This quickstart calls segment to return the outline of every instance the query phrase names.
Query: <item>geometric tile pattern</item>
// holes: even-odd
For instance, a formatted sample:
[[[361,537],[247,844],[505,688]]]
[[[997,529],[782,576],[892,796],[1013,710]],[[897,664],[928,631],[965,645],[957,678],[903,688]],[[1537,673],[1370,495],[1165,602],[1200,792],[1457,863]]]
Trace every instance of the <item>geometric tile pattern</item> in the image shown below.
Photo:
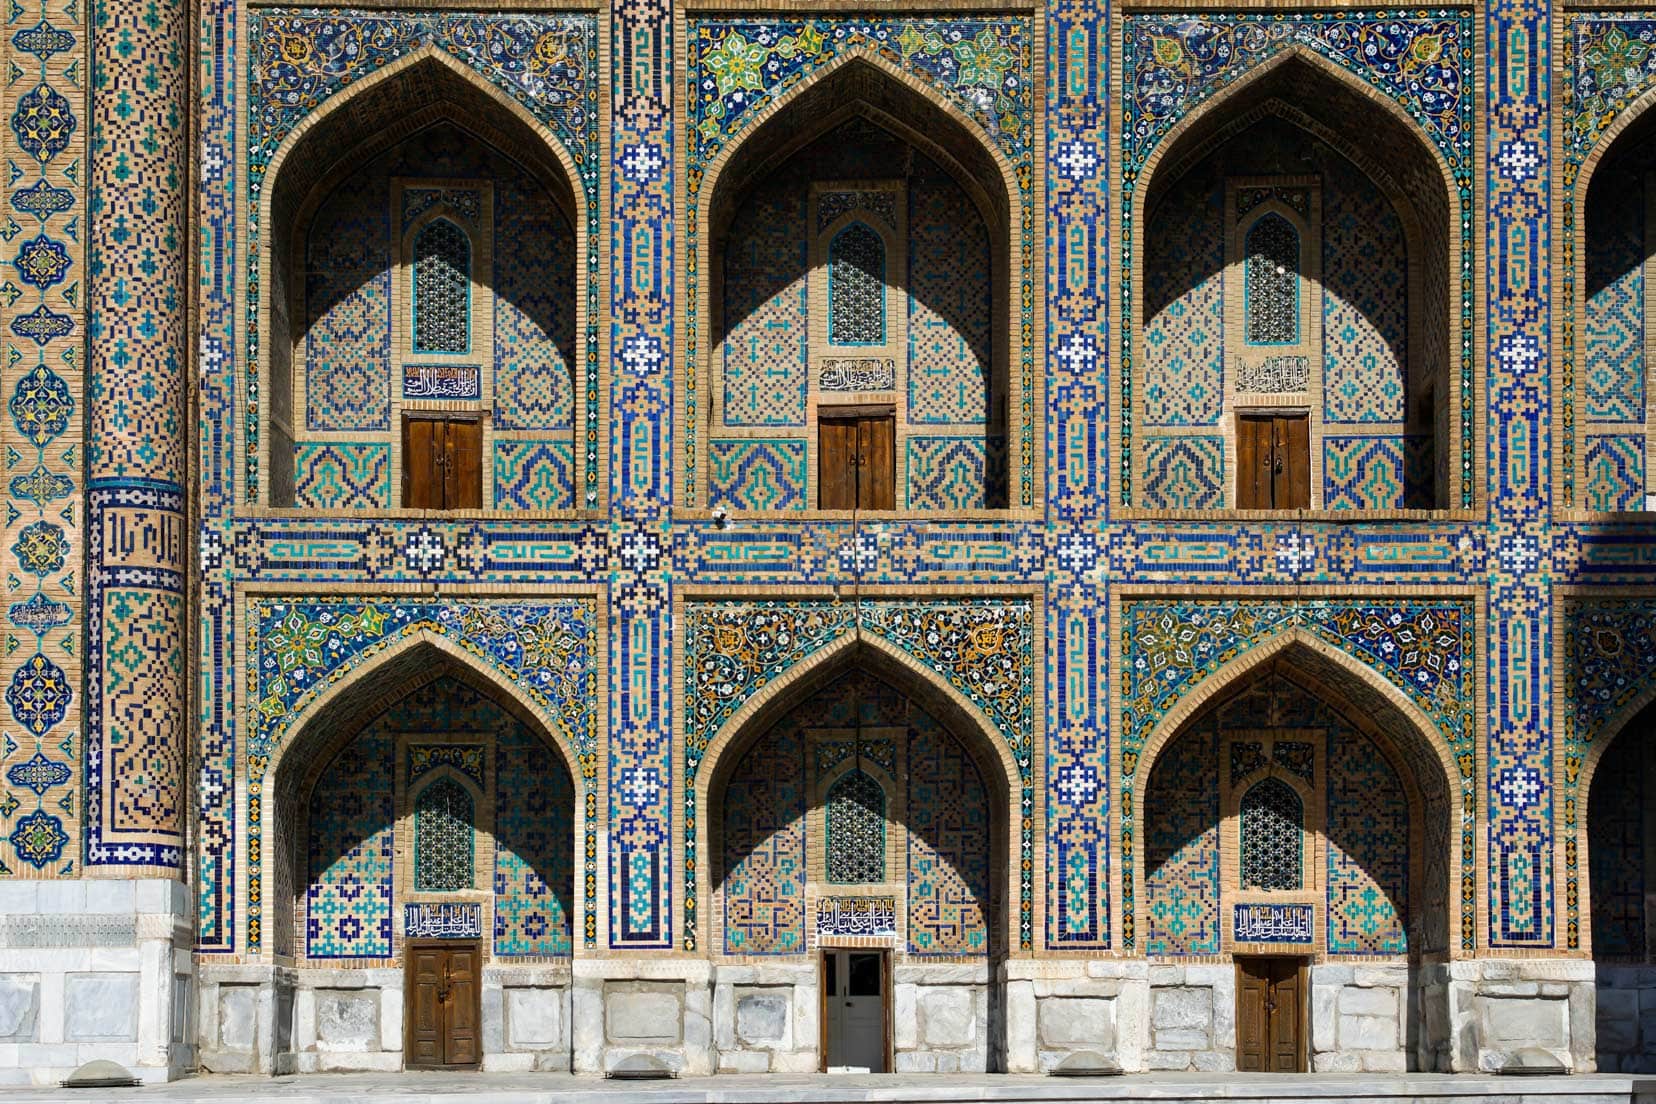
[[[88,6],[80,5],[10,4],[0,26],[4,33],[6,66],[0,151],[8,168],[0,226],[0,256],[9,261],[0,288],[6,318],[6,358],[0,362],[0,390],[9,416],[0,419],[7,485],[4,548],[18,549],[25,531],[55,537],[68,551],[28,571],[15,550],[8,571],[9,631],[0,676],[7,687],[23,671],[59,671],[63,686],[77,690],[39,731],[19,726],[15,709],[0,748],[0,876],[72,876],[81,870],[84,842],[81,628],[84,529],[76,491],[81,490],[85,432],[86,263]]]
[[[1583,505],[1586,509],[1604,511],[1643,509],[1646,495],[1645,470],[1646,443],[1643,435],[1625,434],[1591,434],[1586,437],[1584,459]]]
[[[300,443],[295,446],[295,505],[318,509],[385,509],[391,506],[390,447],[387,443]]]
[[[1143,344],[1145,351],[1145,423],[1146,427],[1216,425],[1220,419],[1224,395],[1224,305],[1223,296],[1224,236],[1222,225],[1223,192],[1205,192],[1196,173],[1176,183],[1149,229],[1145,256],[1154,260],[1144,270],[1147,304]]]
[[[1330,436],[1323,437],[1324,506],[1329,509],[1399,509],[1406,507],[1406,460],[1403,440],[1394,436]]]
[[[383,182],[359,173],[346,180],[328,199],[311,226],[304,274],[306,387],[304,396],[305,428],[314,431],[385,430],[390,426],[391,336],[391,237],[389,193]]]
[[[1401,222],[1391,203],[1369,179],[1343,158],[1330,158],[1323,178],[1323,395],[1325,423],[1397,422],[1404,416],[1408,291],[1405,246]]]
[[[498,429],[573,430],[575,415],[575,235],[549,195],[525,175],[502,175],[497,195],[494,287],[494,420]]]
[[[740,439],[714,439],[711,444],[709,506],[749,510],[806,509],[806,442],[801,439]]]
[[[1144,879],[1146,928],[1144,935],[1146,953],[1161,955],[1198,955],[1219,953],[1221,888],[1219,835],[1218,726],[1211,717],[1179,738],[1154,764],[1145,796],[1146,826]]]
[[[591,600],[563,599],[536,602],[480,600],[430,601],[336,597],[301,600],[273,597],[249,601],[247,619],[249,662],[245,690],[257,704],[257,723],[247,742],[243,762],[209,763],[226,778],[246,777],[248,784],[261,783],[274,750],[291,734],[289,730],[320,692],[346,678],[361,663],[421,631],[449,640],[519,691],[555,735],[566,740],[581,773],[580,786],[585,807],[584,940],[589,946],[596,942],[596,799],[597,761],[595,607]],[[256,789],[247,803],[247,839],[262,839],[264,801]],[[231,848],[220,868],[202,873],[203,898],[211,899],[218,878],[231,878]],[[248,884],[261,888],[264,881],[262,849],[248,849]],[[257,951],[264,940],[257,916],[248,918],[247,947]]]
[[[1295,603],[1217,600],[1168,601],[1145,599],[1123,604],[1121,684],[1122,703],[1120,860],[1125,871],[1133,870],[1136,830],[1133,778],[1143,746],[1156,722],[1198,683],[1244,651],[1294,627],[1338,648],[1404,692],[1437,729],[1426,736],[1443,742],[1459,764],[1461,778],[1452,781],[1459,792],[1462,866],[1458,873],[1460,936],[1462,949],[1472,949],[1476,849],[1473,845],[1473,615],[1469,603],[1450,599],[1350,605],[1321,599]],[[1124,950],[1136,947],[1132,878],[1122,879]]]
[[[1018,849],[1022,862],[1019,913],[1020,947],[1033,947],[1033,769],[1032,756],[1033,608],[1019,600],[934,600],[928,601],[869,601],[857,604],[813,600],[750,602],[696,602],[686,609],[684,679],[684,786],[691,793],[707,749],[717,733],[756,688],[772,683],[825,646],[858,628],[906,653],[984,711],[1017,766],[1022,797]],[[697,924],[694,866],[698,836],[694,808],[684,812],[684,846],[687,865],[682,943],[687,950],[695,947]]]
[[[932,423],[960,425],[985,423],[989,416],[991,367],[991,253],[988,232],[971,201],[951,179],[918,180],[909,191],[908,419],[911,424]]]
[[[1135,180],[1155,148],[1178,121],[1268,59],[1292,47],[1307,50],[1354,74],[1397,103],[1417,124],[1454,173],[1463,210],[1470,207],[1474,100],[1465,66],[1471,55],[1472,17],[1464,13],[1425,10],[1405,17],[1386,11],[1301,12],[1284,18],[1258,13],[1207,13],[1194,17],[1137,12],[1125,18],[1123,38],[1124,97],[1120,146],[1126,180]],[[1123,432],[1130,433],[1134,404],[1131,332],[1138,314],[1131,271],[1133,210],[1144,199],[1129,188],[1119,202],[1126,232],[1118,246],[1123,268],[1118,276],[1123,332],[1118,376],[1124,401]],[[1461,219],[1462,316],[1471,310],[1472,228],[1470,219]],[[1472,342],[1466,326],[1458,356],[1462,394],[1471,394]],[[1472,411],[1468,404],[1460,412],[1461,436],[1468,451],[1461,463],[1469,470]],[[1151,375],[1146,402],[1166,403],[1167,385]],[[1131,503],[1131,481],[1124,477],[1117,498]],[[1123,475],[1135,471],[1130,453],[1122,458]],[[1471,479],[1465,478],[1463,505],[1470,505]],[[1355,390],[1360,395],[1372,389],[1365,383]]]
[[[1398,776],[1373,743],[1329,710],[1327,732],[1327,951],[1331,954],[1402,954],[1407,952],[1406,918],[1408,914],[1410,805]]]
[[[392,948],[393,868],[392,853],[395,823],[393,796],[392,739],[385,725],[374,725],[344,748],[319,778],[309,806],[309,859],[305,914],[305,956],[313,959],[390,958]]]
[[[1643,194],[1628,195],[1619,187],[1614,195],[1602,196],[1595,190],[1588,218],[1585,264],[1586,285],[1581,331],[1583,387],[1582,417],[1589,422],[1643,423],[1646,419],[1644,281],[1645,207]]]
[[[805,761],[801,719],[796,711],[755,743],[735,768],[721,801],[724,849],[722,871],[725,912],[725,952],[731,954],[801,954],[806,950],[805,919],[807,864]]]
[[[532,510],[568,509],[575,506],[573,488],[575,471],[572,439],[536,440],[498,439],[494,442],[493,504],[495,509]]]
[[[723,316],[726,332],[721,345],[723,426],[805,426],[808,372],[807,283],[804,189],[763,185],[755,190],[731,224],[725,256]]]
[[[1646,790],[1644,733],[1630,732],[1607,747],[1595,773],[1587,811],[1592,949],[1595,961],[1614,959],[1642,961],[1646,953],[1645,922],[1645,830]]]
[[[986,475],[988,442],[982,437],[916,437],[908,437],[906,444],[906,478],[904,483],[905,507],[911,509],[944,510],[984,509],[990,504],[988,480]],[[992,443],[1003,446],[1004,440],[996,437]],[[999,448],[1000,459],[1004,457],[1004,448]]]
[[[908,834],[907,878],[909,951],[914,955],[984,955],[989,939],[988,915],[992,884],[990,802],[978,770],[961,742],[920,708],[911,710],[906,803]]]
[[[1582,767],[1602,739],[1622,735],[1605,726],[1626,721],[1625,711],[1647,698],[1656,672],[1656,598],[1612,599],[1571,599],[1560,604],[1559,615],[1562,622],[1561,677],[1565,689],[1560,747],[1565,767],[1559,801],[1563,811],[1558,833],[1564,845],[1565,891],[1563,899],[1565,946],[1571,950],[1581,947],[1580,866],[1577,838],[1580,811],[1587,796],[1579,791]],[[1616,750],[1620,745],[1642,746],[1635,732],[1612,744],[1597,767],[1593,798],[1604,784]],[[1597,814],[1596,803],[1588,809],[1589,817]]]
[[[817,71],[850,51],[870,50],[924,88],[951,103],[985,131],[1014,170],[1018,187],[1011,223],[1021,235],[1022,271],[1013,273],[1017,319],[1011,344],[1013,372],[1023,395],[1032,396],[1034,381],[1033,221],[1032,157],[1034,140],[1032,29],[1029,18],[799,17],[778,15],[760,19],[697,16],[689,21],[687,72],[688,195],[682,201],[695,208],[700,202],[699,190],[708,169],[724,148],[747,128],[754,116]],[[695,501],[702,455],[697,438],[707,417],[694,392],[685,397],[684,496]],[[1033,454],[1027,447],[1018,459],[1015,505],[1034,505]],[[685,320],[686,373],[698,362],[701,344],[719,335],[703,333],[704,325],[692,311]],[[1032,442],[1035,427],[1033,404],[1013,414],[1020,440]],[[688,256],[698,256],[700,228],[692,220],[684,247]],[[701,274],[691,265],[684,293],[696,303]]]
[[[495,892],[494,955],[498,956],[566,957],[572,953],[572,932],[575,913],[574,880],[575,799],[570,775],[558,756],[518,721],[496,729]]]
[[[1226,503],[1225,449],[1224,438],[1216,436],[1148,436],[1144,438],[1145,470],[1142,484],[1143,507],[1154,509],[1207,509],[1224,507]]]

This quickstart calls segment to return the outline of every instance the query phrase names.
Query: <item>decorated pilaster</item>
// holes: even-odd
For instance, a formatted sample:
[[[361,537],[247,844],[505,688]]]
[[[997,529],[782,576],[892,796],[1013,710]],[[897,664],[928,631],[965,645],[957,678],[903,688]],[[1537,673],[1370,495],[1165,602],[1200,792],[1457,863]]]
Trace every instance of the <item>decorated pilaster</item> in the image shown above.
[[[144,4],[100,3],[93,18],[88,240],[90,255],[87,471],[89,566],[87,588],[87,865],[107,874],[181,873],[188,754],[185,568],[187,541],[185,522],[188,435],[185,415],[189,100],[187,5],[180,0]]]

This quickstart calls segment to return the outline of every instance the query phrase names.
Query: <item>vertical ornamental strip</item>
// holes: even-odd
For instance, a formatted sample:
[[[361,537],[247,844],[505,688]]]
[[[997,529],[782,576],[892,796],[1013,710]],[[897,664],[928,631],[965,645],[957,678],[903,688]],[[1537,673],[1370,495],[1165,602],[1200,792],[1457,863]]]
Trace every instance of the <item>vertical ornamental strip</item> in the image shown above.
[[[73,877],[81,871],[80,629],[81,513],[75,503],[82,459],[86,268],[81,227],[85,211],[85,10],[82,5],[27,1],[10,5],[4,23],[5,113],[9,125],[0,135],[8,172],[8,201],[0,222],[6,264],[0,278],[0,299],[9,317],[0,379],[9,415],[0,426],[5,448],[8,635],[3,684],[10,723],[0,745],[0,876]]]
[[[1549,682],[1551,625],[1550,438],[1549,332],[1551,152],[1550,141],[1551,6],[1539,0],[1497,0],[1486,11],[1488,133],[1485,152],[1488,332],[1488,460],[1492,491],[1490,544],[1495,551],[1489,596],[1488,945],[1495,948],[1543,948],[1553,946],[1553,885],[1551,688]]]
[[[87,592],[87,864],[131,873],[178,873],[182,865],[182,816],[186,790],[185,511],[187,424],[184,416],[188,101],[186,4],[181,0],[105,1],[93,8],[89,226],[90,261],[87,466],[88,579]]]

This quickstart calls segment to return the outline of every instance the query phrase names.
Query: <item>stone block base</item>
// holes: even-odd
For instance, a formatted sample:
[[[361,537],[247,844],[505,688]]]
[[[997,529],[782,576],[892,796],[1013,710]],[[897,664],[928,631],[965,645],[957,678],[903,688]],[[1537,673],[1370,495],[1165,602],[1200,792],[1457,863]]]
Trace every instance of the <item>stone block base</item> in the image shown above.
[[[8,880],[0,884],[0,1085],[55,1085],[85,1062],[101,1059],[117,1062],[145,1082],[161,1082],[181,1076],[195,1067],[194,1034],[189,1020],[192,964],[188,893],[182,883],[161,879],[91,879],[68,881]]]

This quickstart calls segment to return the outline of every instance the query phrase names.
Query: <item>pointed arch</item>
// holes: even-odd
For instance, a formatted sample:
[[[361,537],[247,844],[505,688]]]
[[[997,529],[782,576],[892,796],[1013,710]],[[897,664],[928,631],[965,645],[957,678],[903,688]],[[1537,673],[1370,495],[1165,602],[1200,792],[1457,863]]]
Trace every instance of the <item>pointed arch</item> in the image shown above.
[[[1593,938],[1592,833],[1593,789],[1601,764],[1620,740],[1637,737],[1632,730],[1641,720],[1656,721],[1656,680],[1647,678],[1639,690],[1598,725],[1588,739],[1577,738],[1585,748],[1574,789],[1575,804],[1573,832],[1567,843],[1573,855],[1567,853],[1560,879],[1564,881],[1572,864],[1575,868],[1578,887],[1577,896],[1587,921],[1579,925],[1576,945],[1589,954],[1594,954]],[[1656,948],[1646,948],[1647,958]],[[1567,762],[1561,769],[1568,771]]]
[[[723,311],[721,255],[724,241],[743,197],[772,170],[843,123],[859,118],[870,122],[934,160],[969,199],[990,234],[991,271],[990,365],[1006,398],[994,401],[993,427],[1005,436],[1006,480],[1013,487],[1011,458],[1028,454],[1028,484],[1038,487],[1041,450],[1023,438],[1034,433],[1016,420],[1012,412],[1039,406],[1040,374],[1028,371],[1040,342],[1040,312],[1017,324],[1019,278],[1031,278],[1037,246],[1027,246],[1017,228],[1032,213],[1016,167],[991,134],[939,89],[872,50],[860,47],[848,50],[787,88],[722,139],[711,159],[687,174],[692,194],[680,229],[689,244],[681,274],[692,306],[684,354],[698,385],[681,389],[677,417],[689,429],[684,467],[698,506],[709,503],[714,410],[711,399],[727,323]]]
[[[707,811],[696,823],[687,810],[687,840],[703,860],[693,864],[693,886],[687,887],[704,906],[695,909],[696,940],[712,954],[720,953],[713,940],[715,827],[712,817],[714,796],[721,794],[744,753],[795,707],[842,676],[860,668],[920,704],[960,742],[983,776],[992,807],[993,897],[998,906],[994,934],[1001,948],[1016,948],[1020,886],[1018,864],[1012,861],[1015,833],[1013,816],[1022,801],[1019,770],[998,727],[960,692],[912,656],[877,635],[844,634],[797,662],[756,691],[720,728],[702,752],[692,772],[691,808]]]
[[[248,874],[249,901],[261,902],[256,918],[268,935],[259,941],[262,949],[282,960],[290,954],[295,893],[304,885],[304,802],[333,758],[360,734],[363,728],[407,696],[440,679],[451,678],[484,695],[520,722],[548,748],[569,776],[576,805],[570,811],[569,851],[572,871],[581,872],[587,842],[598,831],[596,802],[585,789],[577,750],[561,722],[538,707],[511,681],[441,634],[421,629],[378,651],[315,694],[274,739],[268,764],[261,772],[249,763],[249,839],[267,859]],[[571,920],[589,915],[591,905],[581,876],[572,881]]]
[[[1470,292],[1460,293],[1471,238],[1460,228],[1471,213],[1448,157],[1401,105],[1356,73],[1301,44],[1293,42],[1200,102],[1156,141],[1136,174],[1138,196],[1121,226],[1125,271],[1145,274],[1148,233],[1157,204],[1186,173],[1245,126],[1271,115],[1281,118],[1332,149],[1370,179],[1399,214],[1408,258],[1407,377],[1430,368],[1432,380],[1443,380],[1438,409],[1459,412],[1463,407],[1463,378],[1475,365],[1469,349],[1475,337],[1462,323]],[[1465,494],[1480,495],[1482,460],[1469,445],[1470,422],[1445,414],[1430,428],[1437,452],[1434,509],[1459,507]],[[1133,371],[1142,372],[1147,361],[1150,281],[1141,277],[1139,291],[1119,304],[1123,350]],[[1136,460],[1127,507],[1142,506],[1142,476],[1147,438],[1143,386],[1132,389],[1131,445]],[[1124,411],[1123,372],[1113,379],[1117,410]],[[1424,417],[1423,408],[1405,407],[1404,423]],[[1384,143],[1388,157],[1365,153],[1376,142]],[[1372,129],[1355,133],[1353,127],[1370,124]]]
[[[1454,933],[1470,924],[1476,884],[1468,881],[1463,857],[1466,833],[1453,831],[1456,824],[1476,815],[1472,763],[1460,763],[1435,724],[1391,681],[1350,654],[1296,627],[1253,645],[1226,665],[1202,677],[1159,719],[1129,771],[1123,773],[1118,804],[1124,818],[1142,806],[1156,762],[1192,725],[1225,705],[1274,672],[1286,675],[1368,737],[1395,771],[1413,808],[1440,820],[1447,846],[1439,877],[1433,874],[1434,855],[1420,856],[1420,847],[1411,847],[1410,882],[1419,887],[1420,927],[1426,938],[1425,952],[1458,956],[1463,948]],[[1123,824],[1120,840],[1123,855],[1129,857],[1123,885],[1135,934],[1148,931],[1146,890],[1148,850],[1142,815],[1137,824]]]
[[[569,225],[573,241],[573,334],[594,333],[586,285],[599,277],[591,240],[591,199],[581,184],[581,171],[562,141],[518,100],[452,54],[430,42],[365,77],[337,90],[295,125],[272,154],[255,195],[262,240],[257,259],[258,286],[264,290],[256,313],[261,336],[256,353],[259,403],[242,407],[241,418],[258,418],[259,505],[291,505],[294,477],[295,405],[294,346],[302,337],[297,307],[303,294],[303,235],[332,187],[366,162],[432,126],[446,122],[519,163],[548,194]],[[577,348],[571,350],[569,367],[578,394],[592,361]],[[577,402],[574,414],[574,440],[584,440],[594,414]]]
[[[1591,285],[1592,229],[1588,222],[1602,169],[1610,176],[1631,149],[1656,137],[1656,83],[1622,106],[1598,134],[1579,163],[1572,163],[1567,150],[1563,159],[1566,183],[1556,209],[1563,229],[1557,236],[1558,272],[1567,289],[1564,299],[1574,325],[1554,327],[1554,347],[1564,368],[1553,381],[1554,401],[1574,412],[1567,440],[1563,442],[1565,462],[1555,465],[1554,479],[1564,506],[1601,516],[1623,512],[1649,516],[1639,505],[1648,501],[1648,490],[1656,485],[1656,394],[1656,362],[1648,339],[1641,343],[1644,410],[1640,419],[1601,418],[1595,431],[1587,414],[1588,359],[1592,348],[1588,302],[1596,290]],[[1597,434],[1638,437],[1645,478],[1624,507],[1614,510],[1593,510],[1590,497],[1589,442]],[[1649,229],[1640,234],[1638,269],[1647,272],[1650,262]],[[1637,223],[1644,228],[1651,203],[1649,196],[1638,197]],[[1645,317],[1648,291],[1638,301],[1639,317]],[[1644,331],[1649,332],[1650,320],[1645,318]]]

